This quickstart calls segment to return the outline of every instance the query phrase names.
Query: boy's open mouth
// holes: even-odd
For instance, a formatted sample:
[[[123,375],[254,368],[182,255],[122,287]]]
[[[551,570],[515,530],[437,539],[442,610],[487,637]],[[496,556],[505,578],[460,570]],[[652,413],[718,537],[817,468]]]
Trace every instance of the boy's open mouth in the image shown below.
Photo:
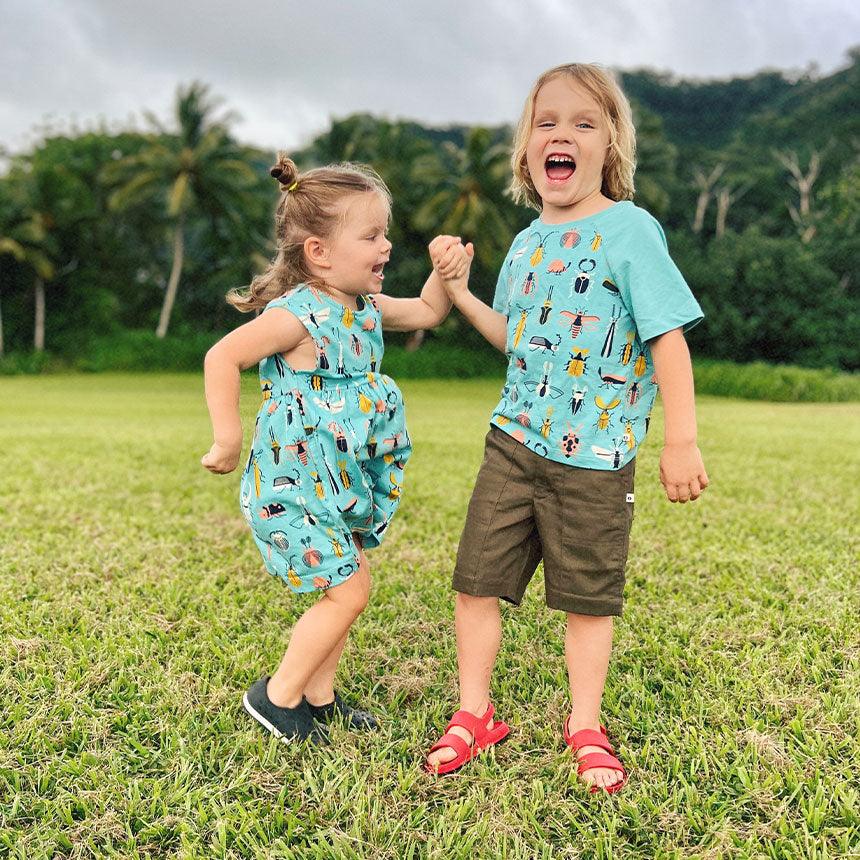
[[[545,172],[549,180],[562,182],[568,179],[574,174],[576,167],[576,163],[572,156],[560,153],[552,153],[547,158],[545,162]]]
[[[384,279],[383,268],[384,270],[385,263],[381,263],[372,267],[372,270],[375,276],[381,281]]]

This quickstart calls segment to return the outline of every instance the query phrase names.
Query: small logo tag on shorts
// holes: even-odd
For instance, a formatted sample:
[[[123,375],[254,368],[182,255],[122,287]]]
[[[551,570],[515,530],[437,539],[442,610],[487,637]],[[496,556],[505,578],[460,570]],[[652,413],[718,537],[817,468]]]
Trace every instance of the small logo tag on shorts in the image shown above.
[[[626,496],[626,502],[629,503],[633,503],[634,501],[634,493],[627,493]]]

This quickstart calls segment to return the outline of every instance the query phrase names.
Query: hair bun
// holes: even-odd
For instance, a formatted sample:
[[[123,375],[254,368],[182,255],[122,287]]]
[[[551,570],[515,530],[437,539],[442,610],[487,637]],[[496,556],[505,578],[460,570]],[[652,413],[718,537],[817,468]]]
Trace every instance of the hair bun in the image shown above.
[[[284,153],[279,153],[278,161],[270,170],[270,175],[274,177],[283,186],[289,186],[298,178],[298,171],[294,162]]]

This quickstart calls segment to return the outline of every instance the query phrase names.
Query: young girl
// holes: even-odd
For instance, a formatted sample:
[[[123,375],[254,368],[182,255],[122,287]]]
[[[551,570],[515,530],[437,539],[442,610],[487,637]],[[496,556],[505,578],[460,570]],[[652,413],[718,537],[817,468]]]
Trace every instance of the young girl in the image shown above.
[[[568,614],[565,647],[572,705],[560,734],[579,760],[578,774],[593,790],[619,791],[627,777],[600,722],[599,713],[611,648],[614,615],[621,615],[624,572],[633,513],[635,453],[646,433],[659,378],[665,414],[665,444],[660,463],[661,479],[670,502],[695,500],[709,483],[697,444],[691,364],[683,333],[702,318],[701,310],[667,251],[664,235],[656,220],[633,204],[634,131],[628,102],[610,75],[597,66],[573,64],[547,70],[532,87],[516,132],[512,159],[514,196],[539,210],[540,216],[516,237],[501,270],[492,309],[471,294],[461,280],[445,281],[458,308],[492,344],[509,355],[507,379],[486,440],[485,455],[469,507],[454,574],[461,707],[430,754],[426,767],[432,772],[449,773],[508,734],[508,725],[494,721],[489,696],[490,676],[500,643],[499,597],[518,605],[537,565],[543,559],[547,604]]]
[[[350,708],[334,691],[334,676],[350,627],[368,602],[370,579],[365,550],[379,545],[399,503],[404,467],[411,451],[401,394],[393,380],[379,372],[383,354],[382,328],[405,330],[433,328],[447,316],[451,304],[434,270],[418,298],[396,299],[380,293],[392,245],[386,237],[390,214],[390,194],[381,179],[369,169],[352,165],[328,166],[299,175],[293,162],[283,154],[271,172],[283,189],[276,212],[277,255],[268,270],[253,281],[247,294],[229,293],[228,300],[242,311],[265,309],[258,317],[227,335],[206,354],[205,366],[206,395],[215,439],[201,465],[219,475],[235,470],[243,443],[239,411],[240,371],[259,362],[262,401],[241,486],[241,505],[267,569],[295,592],[320,592],[322,596],[297,622],[277,672],[254,683],[242,699],[246,711],[277,737],[324,739],[319,725],[338,714],[350,728],[374,728],[377,722],[370,714]],[[435,258],[451,272],[464,272],[469,261],[455,237],[437,237],[430,246]]]

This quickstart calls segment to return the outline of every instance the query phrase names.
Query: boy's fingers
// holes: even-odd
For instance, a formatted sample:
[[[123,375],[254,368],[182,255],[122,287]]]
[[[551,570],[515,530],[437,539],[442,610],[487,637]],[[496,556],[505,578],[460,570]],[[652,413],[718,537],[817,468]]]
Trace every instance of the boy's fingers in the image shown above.
[[[465,247],[466,252],[470,258],[474,257],[474,246],[472,242],[468,242]]]

